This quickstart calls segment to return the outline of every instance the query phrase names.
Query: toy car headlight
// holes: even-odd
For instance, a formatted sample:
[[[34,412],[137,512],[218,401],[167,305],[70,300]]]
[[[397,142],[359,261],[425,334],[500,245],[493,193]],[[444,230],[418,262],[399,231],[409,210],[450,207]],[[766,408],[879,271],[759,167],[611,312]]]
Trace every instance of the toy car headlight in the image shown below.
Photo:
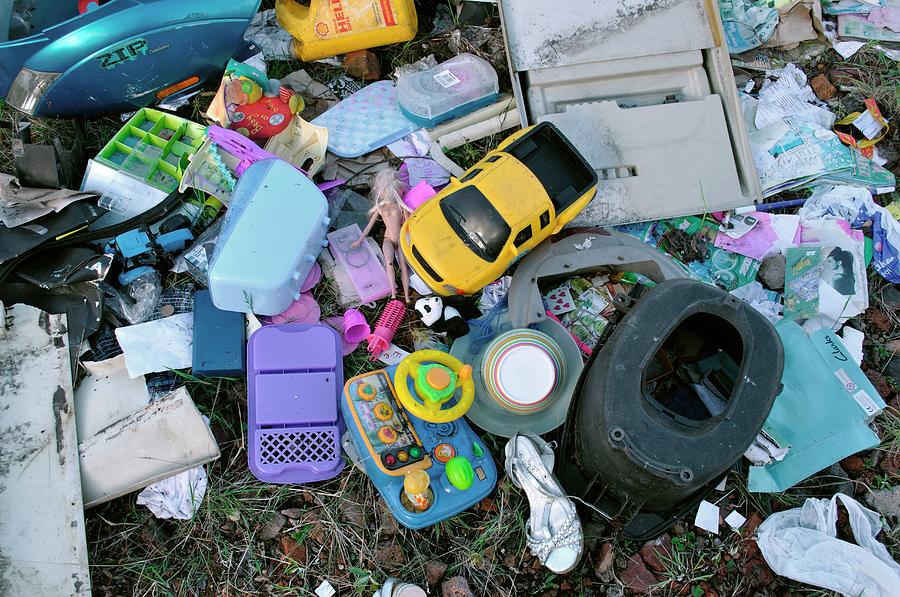
[[[45,93],[62,73],[52,73],[36,71],[23,67],[13,82],[7,95],[7,102],[19,110],[28,114],[33,114],[39,102]]]

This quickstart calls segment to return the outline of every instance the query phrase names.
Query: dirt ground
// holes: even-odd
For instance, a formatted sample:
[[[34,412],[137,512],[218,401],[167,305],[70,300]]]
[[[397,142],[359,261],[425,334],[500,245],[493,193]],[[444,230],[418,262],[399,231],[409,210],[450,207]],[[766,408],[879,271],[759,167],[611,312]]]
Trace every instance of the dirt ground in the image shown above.
[[[586,509],[582,511],[587,548],[578,569],[559,577],[542,567],[524,546],[528,508],[524,496],[503,474],[494,493],[469,511],[420,532],[399,527],[366,477],[350,465],[337,479],[320,484],[280,486],[257,481],[247,469],[246,388],[243,381],[184,379],[196,404],[210,419],[223,455],[208,466],[209,486],[202,505],[192,521],[159,521],[130,494],[86,512],[92,586],[95,595],[188,595],[211,596],[264,595],[310,595],[326,579],[343,595],[368,596],[390,575],[440,591],[440,582],[454,576],[465,576],[475,596],[578,596],[630,594],[635,586],[646,586],[651,594],[707,596],[823,594],[771,573],[752,538],[755,527],[771,513],[800,505],[808,496],[828,497],[839,490],[863,500],[869,492],[900,487],[900,365],[900,293],[870,270],[870,308],[855,325],[866,332],[864,370],[890,407],[876,421],[883,442],[879,448],[853,456],[782,494],[750,494],[745,487],[746,470],[729,474],[726,490],[712,495],[725,514],[735,508],[749,519],[739,533],[723,529],[717,537],[698,529],[691,520],[683,520],[657,541],[642,546],[623,539],[618,529]],[[786,55],[811,76],[824,72],[839,89],[832,106],[838,117],[861,108],[863,98],[876,97],[885,117],[893,122],[900,113],[900,66],[868,48],[846,61],[820,44],[806,44]],[[412,42],[378,50],[385,77],[402,64],[432,53],[440,60],[455,54],[466,32],[430,34],[436,3],[424,2],[420,9],[420,35]],[[87,122],[89,156],[120,127],[115,118]],[[9,106],[0,106],[0,171],[12,173],[8,136],[13,114]],[[72,138],[73,129],[69,121],[34,120],[37,139]],[[500,138],[460,147],[451,154],[464,167],[473,163]],[[325,317],[340,313],[332,288],[325,282],[314,290]],[[358,351],[344,360],[345,377],[377,368]],[[490,42],[478,47],[501,69],[500,80],[506,82],[505,57]],[[198,120],[212,93],[203,93],[183,114]],[[900,536],[895,529],[880,536],[895,557],[900,556]],[[486,435],[485,441],[498,463],[502,463],[503,439]],[[303,64],[315,78],[334,76],[336,68]],[[271,65],[274,76],[300,68],[299,62]],[[880,146],[897,150],[899,136],[895,127]],[[397,344],[411,347],[413,330],[406,325]],[[487,22],[488,37],[499,35],[497,19]],[[735,73],[761,80],[762,73],[737,69]],[[895,157],[891,170],[900,175]]]

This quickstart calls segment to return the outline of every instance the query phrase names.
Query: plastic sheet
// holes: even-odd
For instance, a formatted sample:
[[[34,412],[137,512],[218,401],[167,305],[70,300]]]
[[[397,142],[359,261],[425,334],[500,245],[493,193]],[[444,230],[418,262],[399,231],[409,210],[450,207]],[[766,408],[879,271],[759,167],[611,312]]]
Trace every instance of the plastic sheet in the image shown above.
[[[881,530],[880,514],[864,507],[852,498],[840,493],[829,499],[808,498],[802,507],[773,514],[761,524],[758,530],[758,546],[767,563],[776,573],[798,581],[839,592],[845,595],[871,597],[900,595],[900,567],[891,557],[884,546],[875,538]],[[838,499],[846,509],[857,545],[837,539]]]

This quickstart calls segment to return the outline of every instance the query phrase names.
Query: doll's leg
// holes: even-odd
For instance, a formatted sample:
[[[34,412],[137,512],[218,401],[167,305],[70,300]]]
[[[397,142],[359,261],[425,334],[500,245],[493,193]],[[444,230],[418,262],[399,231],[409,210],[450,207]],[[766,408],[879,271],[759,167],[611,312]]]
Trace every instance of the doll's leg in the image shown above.
[[[399,269],[400,269],[401,281],[405,300],[408,304],[410,300],[409,295],[409,275],[408,266],[403,251],[396,247],[396,251]]]
[[[385,238],[382,245],[383,252],[385,259],[385,271],[390,283],[392,299],[396,298],[396,284],[394,268],[395,246],[386,238]]]

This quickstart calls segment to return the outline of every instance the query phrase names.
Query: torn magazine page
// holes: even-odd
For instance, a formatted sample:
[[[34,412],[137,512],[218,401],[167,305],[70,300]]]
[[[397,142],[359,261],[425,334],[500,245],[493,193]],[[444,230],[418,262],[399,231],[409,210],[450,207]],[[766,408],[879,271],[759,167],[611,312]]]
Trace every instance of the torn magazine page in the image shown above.
[[[774,81],[766,80],[759,93],[759,103],[755,119],[756,128],[763,128],[788,116],[813,123],[825,129],[830,129],[836,120],[835,116],[816,96],[807,83],[807,78],[804,72],[791,63],[776,73],[779,78]]]

